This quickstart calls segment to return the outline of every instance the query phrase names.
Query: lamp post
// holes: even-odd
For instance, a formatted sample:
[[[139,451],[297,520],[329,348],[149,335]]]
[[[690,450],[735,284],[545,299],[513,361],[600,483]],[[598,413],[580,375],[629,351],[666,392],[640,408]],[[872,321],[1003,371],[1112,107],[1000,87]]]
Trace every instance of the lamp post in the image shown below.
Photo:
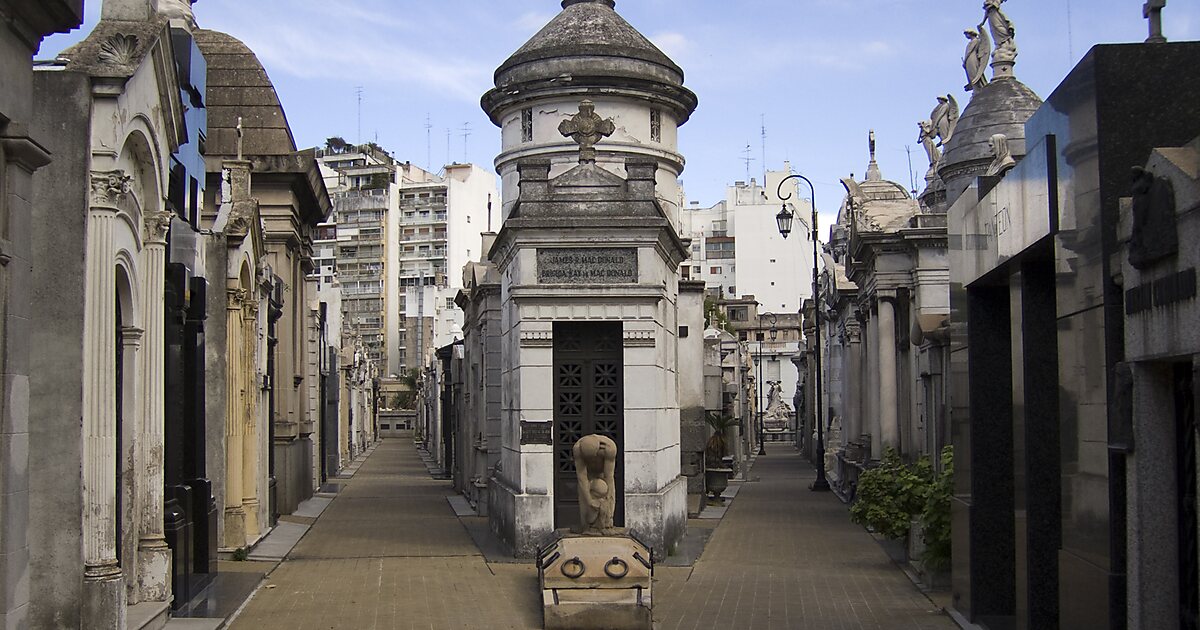
[[[758,402],[757,419],[758,423],[757,430],[759,448],[758,455],[765,456],[764,423],[764,412],[762,396],[763,386],[762,368],[763,360],[763,344],[762,317],[767,317],[770,324],[770,333],[772,341],[775,340],[777,332],[775,327],[777,319],[776,315],[772,313],[759,313],[758,317],[759,323],[756,333],[759,349],[758,366]]]
[[[777,195],[784,202],[791,198],[791,193],[783,197],[783,185],[791,179],[799,179],[805,182],[810,189],[812,204],[811,234],[813,247],[813,265],[812,269],[815,328],[815,348],[814,357],[815,377],[812,386],[814,393],[814,418],[817,428],[817,477],[809,489],[815,491],[829,491],[830,487],[825,474],[825,449],[821,411],[823,403],[822,398],[821,327],[821,314],[818,280],[818,215],[815,203],[815,189],[810,179],[798,174],[793,174],[784,178],[778,186]],[[785,240],[791,231],[794,215],[785,202],[776,217],[778,230]]]

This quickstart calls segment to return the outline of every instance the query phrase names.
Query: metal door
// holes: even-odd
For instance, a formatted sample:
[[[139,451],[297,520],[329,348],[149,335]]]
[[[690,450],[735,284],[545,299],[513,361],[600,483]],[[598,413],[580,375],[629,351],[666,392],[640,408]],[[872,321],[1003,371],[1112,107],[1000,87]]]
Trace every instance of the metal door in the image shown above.
[[[623,463],[624,455],[623,432],[623,377],[622,326],[620,322],[583,323],[579,322],[561,322],[555,324],[553,334],[554,342],[553,359],[554,397],[555,517],[555,528],[573,527],[579,523],[579,503],[572,448],[577,440],[589,434],[604,435],[614,440],[618,447],[618,459],[615,472],[616,492],[615,526],[623,526]]]

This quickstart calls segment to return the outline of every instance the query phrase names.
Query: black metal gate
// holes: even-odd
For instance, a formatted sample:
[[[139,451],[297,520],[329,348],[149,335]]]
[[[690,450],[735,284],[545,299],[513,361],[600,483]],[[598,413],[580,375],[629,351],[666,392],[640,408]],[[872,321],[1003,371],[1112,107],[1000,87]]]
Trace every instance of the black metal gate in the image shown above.
[[[622,324],[618,322],[587,323],[577,322],[561,322],[554,325],[553,338],[554,402],[555,528],[573,527],[579,523],[579,501],[572,448],[577,440],[589,434],[609,436],[617,445],[619,454],[615,472],[616,492],[615,525],[623,526],[623,463],[624,455],[623,432],[623,369]]]

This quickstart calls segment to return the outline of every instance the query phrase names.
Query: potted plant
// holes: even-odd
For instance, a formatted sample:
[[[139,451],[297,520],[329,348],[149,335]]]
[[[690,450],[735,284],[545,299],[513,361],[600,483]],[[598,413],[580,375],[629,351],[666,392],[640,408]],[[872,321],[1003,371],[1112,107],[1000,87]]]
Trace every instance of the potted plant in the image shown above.
[[[894,449],[888,448],[878,466],[866,470],[859,476],[855,501],[850,510],[851,520],[866,527],[890,540],[904,542],[902,554],[907,556],[910,535],[914,518],[924,511],[929,493],[933,467],[925,456],[912,466],[906,465]]]
[[[707,491],[718,502],[722,501],[721,495],[728,486],[728,482],[733,473],[733,469],[726,464],[725,460],[729,446],[728,433],[738,423],[733,417],[706,411],[705,422],[714,431],[707,441],[705,447],[705,483]]]

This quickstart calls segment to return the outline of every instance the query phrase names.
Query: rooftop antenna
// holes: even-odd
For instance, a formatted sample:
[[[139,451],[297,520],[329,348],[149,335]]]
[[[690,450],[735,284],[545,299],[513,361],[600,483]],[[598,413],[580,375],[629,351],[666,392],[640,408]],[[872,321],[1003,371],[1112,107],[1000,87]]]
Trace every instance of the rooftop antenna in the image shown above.
[[[766,174],[767,170],[766,151],[767,133],[765,125],[765,114],[760,114],[761,130],[761,153],[763,173],[763,177],[764,187],[766,184]]]
[[[450,128],[446,128],[446,157],[445,164],[447,165],[451,163],[451,141],[452,133]]]
[[[357,131],[357,142],[362,145],[362,107],[364,88],[363,86],[356,86],[357,104],[357,116],[358,120]]]
[[[1073,42],[1072,14],[1071,7],[1071,0],[1066,0],[1067,26],[1067,38],[1069,58],[1069,65],[1074,63]]]
[[[468,154],[468,139],[471,134],[471,122],[465,122],[463,127],[460,131],[463,138],[464,156],[463,163],[469,163]]]
[[[908,157],[908,167],[910,175],[910,179],[911,193],[915,196],[917,195],[916,178],[914,170],[913,172],[912,159],[912,149],[911,145],[905,145],[905,149]]]
[[[746,182],[748,183],[750,179],[750,164],[756,160],[752,157],[752,149],[750,144],[747,144],[745,149],[743,151],[744,157],[741,159],[745,162],[746,176]]]
[[[432,170],[431,133],[433,126],[428,112],[427,114],[425,126],[427,138],[427,156],[426,167],[428,170]]]

